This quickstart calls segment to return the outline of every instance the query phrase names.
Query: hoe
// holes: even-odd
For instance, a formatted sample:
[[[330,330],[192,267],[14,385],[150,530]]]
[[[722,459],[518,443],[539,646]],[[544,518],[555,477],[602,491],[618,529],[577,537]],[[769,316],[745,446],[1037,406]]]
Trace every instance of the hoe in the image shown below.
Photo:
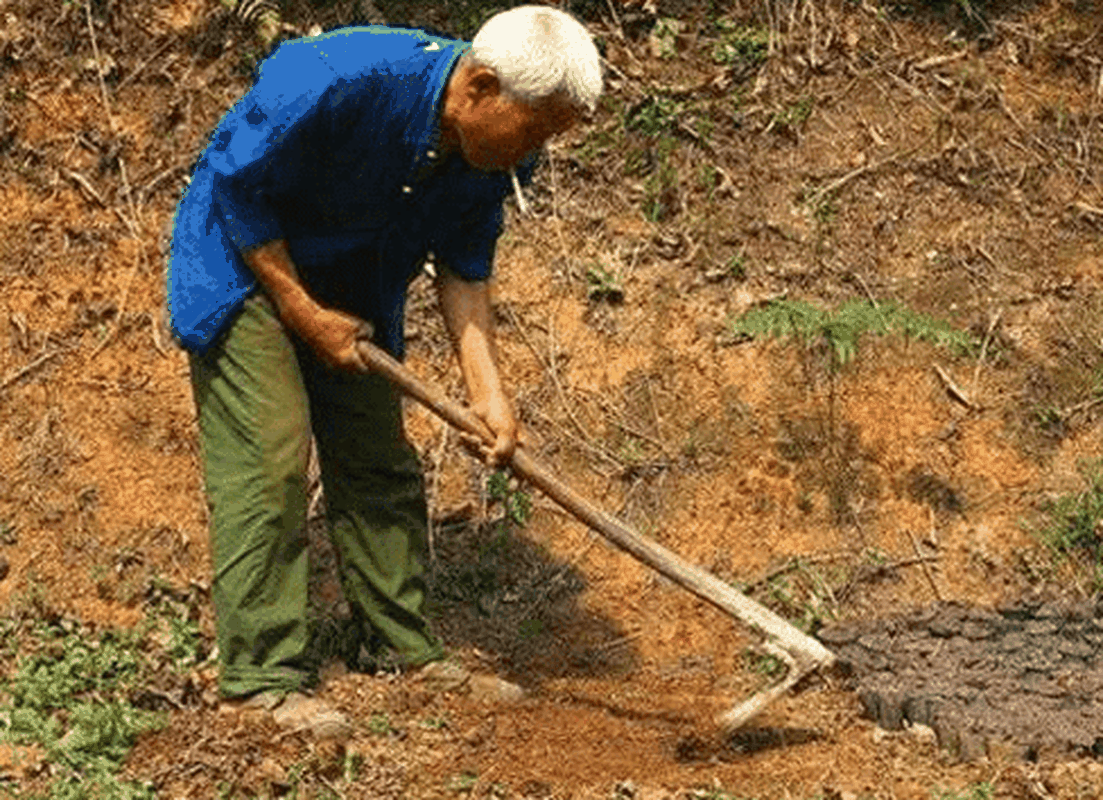
[[[523,449],[519,448],[512,455],[511,466],[514,472],[534,485],[581,521],[636,559],[728,614],[759,630],[766,638],[764,649],[782,660],[787,666],[786,674],[776,682],[719,716],[717,723],[724,730],[734,732],[812,671],[834,665],[836,657],[816,640],[804,634],[782,618],[744,595],[708,572],[690,563],[670,550],[643,536],[624,523],[592,504],[558,479]],[[449,400],[437,388],[422,381],[400,363],[366,340],[358,342],[360,355],[367,367],[382,374],[408,394],[453,426],[489,445],[493,443],[493,437],[482,421],[470,410]]]

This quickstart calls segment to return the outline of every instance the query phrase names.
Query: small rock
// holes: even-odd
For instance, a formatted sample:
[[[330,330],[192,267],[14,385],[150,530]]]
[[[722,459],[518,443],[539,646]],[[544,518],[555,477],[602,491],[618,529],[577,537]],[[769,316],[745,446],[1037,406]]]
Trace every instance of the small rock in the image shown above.
[[[278,789],[286,785],[286,772],[282,766],[272,757],[265,757],[257,768],[258,776],[266,783]]]
[[[0,581],[4,580],[8,575],[10,571],[10,561],[4,556],[0,554]]]
[[[494,717],[490,717],[473,726],[464,733],[462,738],[466,744],[472,747],[477,747],[483,744],[493,737],[496,730],[496,721]]]
[[[486,702],[509,703],[516,703],[523,699],[525,695],[524,689],[516,684],[504,680],[493,675],[473,675],[470,679],[470,693],[472,698]]]
[[[934,730],[929,726],[919,723],[911,723],[906,726],[905,729],[911,739],[917,744],[923,746],[929,746],[933,747],[937,745],[937,736]]]

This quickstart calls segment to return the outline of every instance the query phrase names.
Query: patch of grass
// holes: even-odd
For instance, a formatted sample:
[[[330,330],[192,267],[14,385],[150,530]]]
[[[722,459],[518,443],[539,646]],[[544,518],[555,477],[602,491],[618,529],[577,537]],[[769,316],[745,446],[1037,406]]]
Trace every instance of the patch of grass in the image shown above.
[[[684,104],[672,98],[656,95],[651,95],[628,110],[625,115],[624,125],[627,130],[638,132],[646,136],[657,138],[674,130],[677,124],[678,115],[682,112]]]
[[[674,209],[674,194],[678,184],[678,172],[671,160],[671,156],[678,146],[677,140],[671,136],[662,136],[656,145],[654,155],[654,168],[644,183],[645,195],[643,211],[647,219],[653,222],[658,222],[668,217]]]
[[[800,128],[810,117],[814,107],[814,98],[810,95],[805,95],[774,114],[771,124],[774,128],[793,130]]]
[[[623,138],[618,130],[605,130],[595,129],[590,132],[584,141],[574,152],[574,156],[583,166],[587,166],[595,159],[617,148],[621,145]]]
[[[1050,553],[1057,564],[1073,556],[1086,556],[1090,558],[1095,574],[1096,587],[1103,585],[1103,459],[1080,463],[1080,471],[1088,486],[1081,491],[1065,495],[1042,505],[1042,513],[1047,520],[1033,531]]]
[[[728,330],[733,337],[796,337],[807,343],[821,343],[827,346],[832,370],[837,371],[857,357],[859,339],[865,334],[885,335],[895,333],[951,349],[960,354],[972,352],[976,346],[974,339],[968,332],[954,328],[947,322],[909,308],[893,301],[884,302],[877,305],[865,300],[848,301],[834,311],[826,311],[804,301],[781,299],[751,310],[739,317],[728,321]]]
[[[677,35],[680,30],[681,24],[679,20],[672,18],[660,18],[652,30],[651,36],[658,45],[658,56],[665,61],[677,57]]]
[[[726,271],[729,276],[738,280],[743,280],[746,276],[746,259],[743,252],[732,255],[729,259],[726,265]]]
[[[765,678],[772,680],[784,674],[786,670],[786,666],[783,660],[774,655],[758,651],[752,648],[747,648],[743,653],[744,660],[752,671]]]

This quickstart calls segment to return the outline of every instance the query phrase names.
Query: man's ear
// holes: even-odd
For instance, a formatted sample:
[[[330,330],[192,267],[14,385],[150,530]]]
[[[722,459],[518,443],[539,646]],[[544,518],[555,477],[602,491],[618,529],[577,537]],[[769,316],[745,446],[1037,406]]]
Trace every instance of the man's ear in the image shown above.
[[[500,91],[500,84],[497,76],[493,69],[485,66],[477,66],[468,81],[468,94],[473,99],[482,99],[497,96]]]

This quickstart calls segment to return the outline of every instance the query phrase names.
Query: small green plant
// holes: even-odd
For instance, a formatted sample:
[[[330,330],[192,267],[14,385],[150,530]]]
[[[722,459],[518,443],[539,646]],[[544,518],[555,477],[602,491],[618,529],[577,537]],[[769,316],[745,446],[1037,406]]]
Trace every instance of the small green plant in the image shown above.
[[[451,723],[447,716],[441,717],[430,717],[420,722],[421,727],[430,730],[443,730],[449,728]]]
[[[991,800],[994,796],[994,788],[992,784],[988,782],[982,782],[969,785],[962,792],[958,792],[951,790],[932,790],[932,796],[933,800]]]
[[[388,715],[382,712],[373,712],[367,723],[368,730],[374,735],[383,736],[390,735],[394,729]]]
[[[505,511],[507,518],[515,524],[524,525],[527,521],[531,513],[531,498],[524,490],[511,488],[508,475],[505,471],[497,471],[490,476],[487,483],[488,496],[494,501],[501,502]]]
[[[56,618],[54,622],[40,621],[32,631],[35,641],[26,645],[27,654],[18,659],[13,675],[3,682],[8,701],[0,710],[0,719],[4,720],[0,738],[18,745],[35,745],[42,749],[56,779],[49,787],[48,798],[72,798],[106,797],[136,800],[154,797],[153,788],[143,783],[118,781],[116,774],[138,734],[163,727],[165,716],[134,707],[130,702],[151,670],[141,645],[146,628],[129,631],[105,631],[95,636],[73,621]]]
[[[587,285],[587,298],[592,301],[604,301],[614,304],[622,302],[624,298],[624,292],[622,282],[619,275],[594,263],[589,266],[586,273]]]
[[[780,111],[775,113],[773,120],[774,126],[791,129],[799,128],[810,118],[814,105],[814,97],[807,95],[802,97],[795,102],[788,105]]]
[[[653,27],[651,35],[658,49],[658,57],[664,60],[670,60],[677,56],[677,35],[681,27],[680,21],[673,18],[660,18]]]
[[[646,217],[654,223],[668,217],[672,209],[671,195],[678,185],[678,172],[670,157],[679,145],[673,136],[662,136],[655,147],[655,168],[644,183],[645,195],[643,210]]]
[[[463,793],[468,792],[474,787],[478,779],[477,773],[466,771],[451,777],[446,784],[446,790],[456,793]]]
[[[518,627],[518,635],[523,639],[529,639],[539,635],[544,631],[545,625],[543,620],[534,618],[522,620]]]
[[[683,104],[672,98],[659,95],[653,95],[629,109],[625,118],[625,125],[626,129],[639,132],[647,136],[656,138],[673,131],[677,124],[677,119],[683,108]]]
[[[726,265],[726,271],[729,276],[738,280],[743,280],[746,276],[746,262],[745,255],[741,252],[730,257]]]
[[[733,336],[764,337],[798,337],[806,343],[821,342],[827,346],[833,371],[839,370],[856,356],[860,337],[866,333],[881,335],[896,333],[966,354],[973,350],[975,342],[969,333],[952,327],[948,322],[913,310],[893,301],[876,304],[862,300],[848,301],[834,311],[826,311],[804,301],[781,299],[749,311],[737,319],[729,320],[729,331]]]
[[[712,60],[716,63],[731,67],[740,66],[746,69],[755,69],[766,60],[768,51],[769,31],[764,28],[743,27],[729,20],[719,19],[715,23],[721,35],[713,47]]]
[[[774,679],[785,673],[786,667],[782,659],[774,655],[757,651],[748,647],[743,654],[744,659],[754,672],[768,679]]]

